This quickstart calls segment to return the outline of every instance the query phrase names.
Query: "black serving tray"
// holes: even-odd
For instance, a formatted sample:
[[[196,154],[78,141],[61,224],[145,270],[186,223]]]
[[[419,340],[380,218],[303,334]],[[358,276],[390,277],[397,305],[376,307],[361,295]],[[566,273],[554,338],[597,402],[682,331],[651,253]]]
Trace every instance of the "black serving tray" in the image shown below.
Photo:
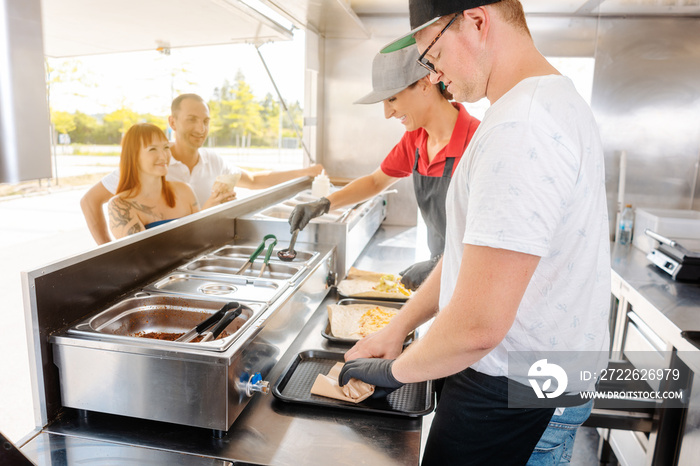
[[[275,397],[285,402],[299,403],[317,406],[353,410],[357,411],[413,417],[418,417],[431,413],[434,409],[435,398],[432,381],[408,384],[393,392],[384,398],[373,399],[369,398],[357,404],[311,394],[310,391],[318,374],[327,374],[336,363],[344,361],[343,353],[332,352],[320,350],[308,350],[298,354],[272,388],[272,392]]]

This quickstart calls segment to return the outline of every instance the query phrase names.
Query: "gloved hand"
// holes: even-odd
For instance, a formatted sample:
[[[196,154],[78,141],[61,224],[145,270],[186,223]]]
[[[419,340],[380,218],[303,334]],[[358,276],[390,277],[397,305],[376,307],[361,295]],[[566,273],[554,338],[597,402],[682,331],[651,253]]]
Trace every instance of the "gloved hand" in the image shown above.
[[[407,289],[416,290],[428,276],[439,260],[440,255],[435,257],[427,261],[419,262],[412,265],[398,274],[402,276],[401,282]]]
[[[375,391],[371,398],[384,397],[405,384],[396,380],[392,372],[392,367],[394,360],[389,359],[371,358],[366,359],[360,358],[345,363],[339,375],[338,381],[340,386],[344,386],[352,378],[358,379],[370,384],[375,385]]]
[[[301,230],[309,223],[311,219],[318,217],[326,213],[330,210],[330,202],[326,197],[321,197],[319,200],[312,202],[296,205],[288,220],[290,227],[290,233],[297,229]]]

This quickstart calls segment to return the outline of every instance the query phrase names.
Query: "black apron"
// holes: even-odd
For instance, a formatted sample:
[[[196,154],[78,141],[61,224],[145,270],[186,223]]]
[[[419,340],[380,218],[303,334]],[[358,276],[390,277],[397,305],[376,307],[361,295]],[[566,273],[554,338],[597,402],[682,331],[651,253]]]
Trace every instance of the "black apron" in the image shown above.
[[[413,172],[413,182],[416,199],[428,231],[428,244],[432,258],[443,254],[445,243],[446,215],[445,200],[452,174],[455,158],[450,156],[446,158],[444,169],[441,177],[437,177],[421,175],[418,171],[418,163],[420,155],[419,148],[416,148]]]

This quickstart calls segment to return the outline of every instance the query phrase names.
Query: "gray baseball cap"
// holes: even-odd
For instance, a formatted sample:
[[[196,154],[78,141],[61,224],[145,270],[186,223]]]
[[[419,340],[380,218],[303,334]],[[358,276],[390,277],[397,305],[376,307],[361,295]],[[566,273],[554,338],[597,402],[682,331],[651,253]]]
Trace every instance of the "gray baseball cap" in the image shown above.
[[[380,53],[390,53],[404,48],[415,43],[414,34],[437,21],[440,17],[455,14],[462,11],[499,2],[501,0],[409,0],[409,14],[411,31],[383,47]]]
[[[374,58],[372,66],[372,83],[373,91],[353,103],[357,104],[371,104],[380,102],[400,92],[430,73],[416,62],[419,55],[418,51],[416,47],[401,49],[392,53],[378,53]]]

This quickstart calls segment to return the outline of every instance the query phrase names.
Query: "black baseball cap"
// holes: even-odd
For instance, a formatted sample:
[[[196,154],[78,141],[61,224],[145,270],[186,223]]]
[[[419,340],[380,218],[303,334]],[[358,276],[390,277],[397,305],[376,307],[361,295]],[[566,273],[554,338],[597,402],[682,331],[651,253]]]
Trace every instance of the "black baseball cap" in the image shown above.
[[[440,17],[454,14],[466,10],[499,2],[501,0],[409,0],[409,11],[411,31],[403,36],[391,42],[381,49],[380,53],[389,53],[406,47],[415,44],[414,34],[424,28],[436,22]]]

